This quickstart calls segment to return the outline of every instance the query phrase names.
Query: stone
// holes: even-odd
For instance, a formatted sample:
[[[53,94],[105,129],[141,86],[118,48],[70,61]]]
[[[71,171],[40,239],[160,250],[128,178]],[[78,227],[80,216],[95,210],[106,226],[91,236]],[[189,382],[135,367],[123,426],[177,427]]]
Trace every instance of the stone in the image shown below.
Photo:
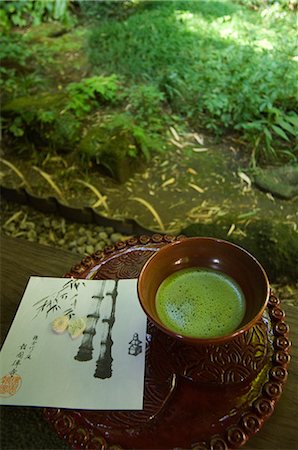
[[[17,97],[9,101],[2,106],[2,114],[7,120],[12,122],[19,117],[27,119],[22,120],[22,128],[24,132],[24,136],[20,136],[20,140],[24,143],[24,137],[28,138],[31,144],[35,144],[37,148],[43,147],[47,147],[52,150],[67,151],[72,151],[81,138],[81,124],[73,113],[66,108],[70,98],[64,92],[49,93],[19,97]],[[20,145],[17,139],[16,144]]]
[[[43,221],[43,225],[45,228],[49,228],[51,227],[51,223],[49,219],[47,218],[46,217]]]
[[[28,239],[32,241],[36,240],[37,234],[35,230],[32,229],[28,231],[27,235]]]
[[[27,230],[28,228],[27,222],[26,221],[22,221],[20,225],[19,224],[19,229],[22,230]]]
[[[246,227],[244,234],[226,236],[231,225],[235,222],[235,218],[230,216],[225,216],[220,223],[194,223],[181,230],[181,234],[189,237],[194,236],[208,236],[230,241],[244,248],[257,258],[264,268],[268,275],[271,283],[274,283],[284,279],[297,282],[298,277],[298,266],[297,262],[298,246],[298,233],[295,227],[277,220],[273,221],[259,220],[250,222]]]
[[[95,246],[97,244],[98,240],[97,238],[93,237],[88,237],[88,243],[91,245]]]
[[[103,250],[105,246],[105,242],[101,241],[99,243],[98,241],[96,245],[95,246],[95,251],[99,251]]]
[[[108,234],[105,232],[101,232],[98,234],[98,238],[101,240],[105,240],[108,239]]]
[[[31,229],[31,230],[35,229],[35,223],[30,221],[26,222],[27,225],[27,229]]]
[[[44,43],[45,38],[49,37],[53,38],[61,36],[68,31],[66,27],[61,23],[57,21],[52,21],[50,22],[43,22],[39,24],[32,27],[28,27],[25,34],[28,41],[38,42]]]
[[[275,168],[259,169],[255,177],[254,182],[256,186],[265,191],[268,192],[277,197],[288,200],[293,198],[298,195],[298,164],[293,165],[287,165]]]
[[[41,236],[40,238],[39,236],[38,242],[39,244],[44,245],[49,245],[48,241],[45,237]]]
[[[114,114],[113,118],[105,121],[99,126],[90,127],[78,145],[78,152],[85,158],[94,161],[105,173],[121,183],[127,181],[135,172],[141,168],[144,154],[149,154],[153,147],[153,141],[147,134],[146,130],[136,126],[131,118],[124,113],[115,115]],[[157,149],[159,146],[155,143]]]
[[[94,251],[95,251],[93,246],[91,245],[87,245],[85,248],[86,253],[90,255],[94,253]]]
[[[61,224],[59,223],[61,222],[56,219],[53,219],[51,222],[51,227],[56,230],[60,229]]]
[[[119,233],[113,233],[110,237],[111,241],[113,244],[117,242],[118,241],[122,240],[122,235]]]
[[[84,236],[86,233],[85,227],[81,226],[78,230],[78,234],[81,236]]]
[[[16,225],[13,223],[9,223],[9,224],[4,226],[4,228],[5,230],[11,232],[12,234],[15,230],[16,232]]]
[[[80,236],[77,240],[77,245],[81,246],[86,243],[87,239],[87,237],[85,236]]]

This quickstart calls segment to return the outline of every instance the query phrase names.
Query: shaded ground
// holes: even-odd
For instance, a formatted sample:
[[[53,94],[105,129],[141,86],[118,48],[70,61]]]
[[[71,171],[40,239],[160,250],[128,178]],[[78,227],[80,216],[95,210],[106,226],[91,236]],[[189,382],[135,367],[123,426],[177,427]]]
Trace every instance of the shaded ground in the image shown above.
[[[93,206],[98,212],[115,219],[134,218],[146,228],[174,233],[195,222],[204,223],[218,223],[229,218],[231,227],[228,231],[229,235],[244,232],[245,228],[250,222],[260,220],[279,221],[297,229],[298,215],[298,197],[286,201],[274,197],[269,193],[262,192],[254,187],[251,176],[246,168],[248,163],[237,145],[226,142],[220,145],[200,134],[178,135],[175,129],[166,130],[170,147],[165,153],[157,154],[148,165],[143,167],[124,184],[119,184],[94,168],[85,173],[72,160],[58,156],[49,156],[36,168],[31,161],[22,161],[18,158],[5,158],[19,170],[23,177],[2,161],[1,166],[1,183],[9,187],[23,186],[36,195],[44,197],[54,195],[70,205],[77,206]]]

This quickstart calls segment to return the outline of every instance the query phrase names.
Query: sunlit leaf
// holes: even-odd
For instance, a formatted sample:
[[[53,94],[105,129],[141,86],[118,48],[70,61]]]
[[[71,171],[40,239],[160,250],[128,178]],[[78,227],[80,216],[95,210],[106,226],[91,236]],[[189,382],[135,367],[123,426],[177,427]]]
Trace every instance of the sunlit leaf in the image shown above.
[[[22,173],[21,172],[14,164],[7,160],[2,158],[0,158],[0,162],[1,162],[11,169],[22,181],[22,182],[30,191],[30,186],[29,184]]]
[[[63,200],[64,196],[62,192],[58,186],[53,180],[51,176],[47,173],[43,171],[38,167],[36,166],[32,166],[32,168],[40,174],[47,182],[58,195],[60,197],[61,197]]]
[[[130,199],[140,203],[148,209],[151,213],[155,219],[159,226],[161,231],[165,231],[165,228],[161,219],[159,215],[155,209],[149,202],[142,198],[137,197],[133,197]]]
[[[275,132],[277,134],[283,139],[287,141],[289,141],[289,139],[287,135],[285,133],[282,128],[278,127],[279,126],[272,125],[272,128]]]

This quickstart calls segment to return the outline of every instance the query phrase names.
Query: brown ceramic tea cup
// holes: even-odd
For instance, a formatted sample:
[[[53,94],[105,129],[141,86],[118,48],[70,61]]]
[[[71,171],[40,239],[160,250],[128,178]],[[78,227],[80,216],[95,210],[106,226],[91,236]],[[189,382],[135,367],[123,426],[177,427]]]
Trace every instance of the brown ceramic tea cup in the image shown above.
[[[193,237],[174,242],[163,247],[148,260],[143,267],[138,279],[138,295],[140,303],[149,320],[161,330],[174,338],[190,344],[220,344],[231,339],[248,330],[260,319],[266,307],[270,291],[269,281],[265,272],[261,265],[252,255],[242,248],[229,242],[209,237]],[[186,268],[201,272],[211,273],[218,277],[225,276],[239,287],[244,299],[243,311],[240,323],[230,332],[218,335],[214,333],[210,336],[191,335],[191,333],[178,331],[161,319],[157,309],[157,293],[162,283],[175,273],[174,279],[179,277]],[[181,305],[186,302],[183,291],[177,296],[181,296]],[[196,312],[189,320],[197,320],[198,315]],[[218,306],[218,317],[221,317],[222,311]],[[214,319],[210,318],[211,324]],[[204,314],[207,314],[207,307]]]

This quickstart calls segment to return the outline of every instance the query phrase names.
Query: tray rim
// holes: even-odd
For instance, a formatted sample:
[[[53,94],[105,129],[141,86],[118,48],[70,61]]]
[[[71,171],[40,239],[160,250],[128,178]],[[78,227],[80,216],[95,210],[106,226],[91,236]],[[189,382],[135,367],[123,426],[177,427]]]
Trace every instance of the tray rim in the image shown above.
[[[274,337],[272,346],[273,353],[268,370],[268,380],[263,384],[261,394],[254,400],[253,404],[242,413],[240,418],[223,433],[211,435],[208,441],[193,443],[192,450],[226,450],[230,448],[240,448],[261,429],[265,422],[272,414],[281,395],[288,376],[288,368],[290,361],[289,351],[291,344],[288,338],[289,328],[285,321],[285,314],[280,305],[280,301],[271,290],[266,310],[269,314]],[[66,441],[74,450],[79,448],[109,450],[120,450],[124,448],[116,444],[110,445],[100,432],[92,427],[88,428],[77,427],[77,421],[82,414],[82,410],[71,410],[51,408],[44,408],[44,417],[52,425],[59,436]],[[130,238],[125,241],[118,241],[112,246],[107,246],[103,251],[99,251],[89,256],[84,257],[80,263],[73,266],[64,276],[78,278],[86,278],[92,269],[121,254],[140,249],[145,250],[158,251],[160,247],[177,240],[188,239],[182,235],[174,236],[155,233],[151,236],[145,235]],[[173,450],[185,450],[180,447]]]

